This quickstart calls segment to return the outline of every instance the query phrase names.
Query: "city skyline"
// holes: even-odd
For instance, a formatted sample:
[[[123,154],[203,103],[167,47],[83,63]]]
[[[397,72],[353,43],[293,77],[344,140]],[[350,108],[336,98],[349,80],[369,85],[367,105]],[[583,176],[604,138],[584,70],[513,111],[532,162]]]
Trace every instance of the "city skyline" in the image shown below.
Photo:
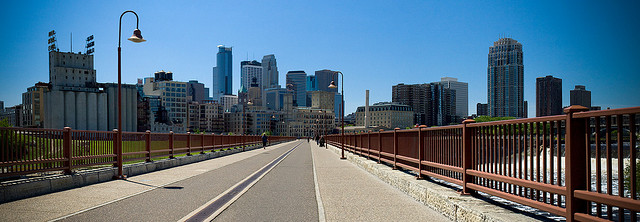
[[[640,19],[633,12],[638,2],[602,4],[592,2],[568,3],[547,2],[525,3],[500,2],[493,4],[474,2],[457,3],[413,2],[388,6],[386,2],[371,2],[365,5],[346,2],[288,2],[240,4],[229,2],[211,3],[202,1],[190,4],[198,7],[162,2],[152,5],[122,2],[117,4],[96,2],[88,4],[79,2],[66,4],[10,2],[2,16],[3,26],[9,30],[21,30],[20,37],[2,36],[3,63],[0,98],[7,107],[21,103],[21,94],[38,81],[46,82],[48,78],[46,33],[56,29],[60,51],[70,51],[70,32],[74,33],[73,52],[84,51],[85,37],[95,35],[95,67],[97,82],[116,82],[117,16],[125,10],[134,9],[140,17],[140,28],[147,42],[135,45],[123,42],[123,83],[134,84],[136,80],[164,69],[175,73],[174,79],[181,81],[197,80],[212,89],[211,68],[216,66],[217,45],[223,44],[234,48],[233,79],[233,94],[240,88],[240,60],[261,60],[263,55],[274,54],[278,60],[278,70],[282,73],[294,70],[303,70],[308,73],[324,69],[339,70],[345,74],[345,114],[351,113],[364,103],[365,89],[371,89],[371,103],[391,101],[391,86],[399,83],[414,84],[433,82],[447,75],[469,83],[469,114],[475,113],[475,103],[487,103],[486,65],[488,48],[501,37],[510,37],[523,44],[524,62],[524,100],[528,101],[529,118],[535,113],[535,78],[550,75],[563,79],[562,98],[569,98],[569,91],[576,85],[585,85],[592,93],[592,104],[603,107],[620,108],[640,105],[639,95],[640,91],[635,85],[640,79],[637,54],[639,31],[628,27],[638,27]],[[122,38],[127,38],[135,27],[135,17],[124,16]],[[245,30],[246,24],[260,23],[264,26]],[[279,75],[280,86],[285,82],[285,75]],[[563,99],[563,107],[569,104],[568,99]],[[206,12],[216,10],[216,16]],[[276,10],[283,13],[267,13]]]

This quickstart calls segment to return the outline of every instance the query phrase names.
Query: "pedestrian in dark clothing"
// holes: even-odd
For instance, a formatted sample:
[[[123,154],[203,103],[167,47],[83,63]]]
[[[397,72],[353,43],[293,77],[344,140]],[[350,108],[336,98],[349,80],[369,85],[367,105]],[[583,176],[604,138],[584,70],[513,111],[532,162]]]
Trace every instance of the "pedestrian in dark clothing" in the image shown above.
[[[315,142],[316,140],[317,145],[319,145],[319,137],[317,134],[315,137]]]
[[[321,136],[319,140],[320,147],[324,147],[325,145],[325,141],[324,136]]]
[[[266,149],[267,141],[268,143],[268,138],[266,134],[263,134],[262,137],[263,149]]]

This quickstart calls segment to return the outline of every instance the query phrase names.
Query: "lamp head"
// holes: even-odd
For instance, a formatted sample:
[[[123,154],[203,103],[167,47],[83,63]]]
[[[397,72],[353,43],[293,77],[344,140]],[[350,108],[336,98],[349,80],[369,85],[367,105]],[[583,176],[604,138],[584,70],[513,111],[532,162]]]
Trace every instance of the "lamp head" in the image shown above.
[[[132,36],[129,38],[127,39],[135,43],[139,43],[147,41],[141,36],[141,31],[139,29],[135,29]]]
[[[331,89],[337,88],[337,84],[336,86],[335,81],[331,81],[330,86],[329,84],[328,88],[333,88]]]

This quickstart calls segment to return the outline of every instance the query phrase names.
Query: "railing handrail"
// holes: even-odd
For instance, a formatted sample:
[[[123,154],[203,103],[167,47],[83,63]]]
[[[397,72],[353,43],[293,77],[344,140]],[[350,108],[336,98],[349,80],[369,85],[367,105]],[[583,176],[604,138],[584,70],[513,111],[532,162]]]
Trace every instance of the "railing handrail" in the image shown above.
[[[639,107],[597,111],[586,111],[586,107],[574,106],[564,109],[567,114],[551,116],[477,123],[469,121],[459,125],[376,132],[347,133],[343,139],[341,135],[326,135],[328,143],[339,146],[344,142],[344,149],[353,153],[398,167],[416,171],[417,177],[430,176],[463,185],[463,193],[482,192],[566,217],[567,221],[609,219],[627,217],[636,222],[640,203],[635,188],[640,180],[635,177],[640,162],[637,157]],[[593,159],[592,153],[595,146],[596,152],[595,166],[591,166]],[[597,170],[606,171],[606,182],[600,180],[605,175]],[[631,186],[623,185],[628,178]],[[604,135],[592,131],[607,131]],[[618,170],[616,178],[611,177]],[[611,159],[619,159],[616,164]],[[623,164],[631,166],[626,169]],[[387,136],[393,133],[393,138]]]

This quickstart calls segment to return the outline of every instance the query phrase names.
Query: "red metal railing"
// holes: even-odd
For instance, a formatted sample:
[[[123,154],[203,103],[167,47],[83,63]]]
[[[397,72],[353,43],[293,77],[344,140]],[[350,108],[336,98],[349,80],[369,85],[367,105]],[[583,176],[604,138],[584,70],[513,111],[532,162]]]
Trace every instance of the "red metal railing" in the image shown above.
[[[423,126],[415,129],[353,134],[327,136],[327,141],[339,148],[343,138],[345,150],[391,165],[413,171],[420,177],[429,176],[462,186],[462,193],[467,194],[482,192],[565,217],[568,221],[615,220],[622,221],[626,220],[637,221],[640,210],[640,181],[638,168],[638,132],[640,107],[586,112],[585,107],[574,106],[564,109],[567,114],[563,115],[482,123],[467,120],[461,125],[427,128]]]
[[[0,177],[14,176],[53,171],[63,171],[70,174],[74,169],[111,166],[117,167],[117,154],[115,144],[118,144],[117,137],[117,131],[93,131],[75,130],[68,128],[62,130],[25,128],[0,127]],[[191,155],[195,153],[201,153],[223,149],[243,148],[261,143],[261,136],[250,135],[246,136],[235,136],[206,134],[197,134],[151,133],[147,131],[146,133],[134,132],[122,132],[122,156],[123,162],[150,161],[167,157],[172,158],[178,155]],[[293,137],[275,136],[269,136],[269,142],[279,142],[293,139]]]

